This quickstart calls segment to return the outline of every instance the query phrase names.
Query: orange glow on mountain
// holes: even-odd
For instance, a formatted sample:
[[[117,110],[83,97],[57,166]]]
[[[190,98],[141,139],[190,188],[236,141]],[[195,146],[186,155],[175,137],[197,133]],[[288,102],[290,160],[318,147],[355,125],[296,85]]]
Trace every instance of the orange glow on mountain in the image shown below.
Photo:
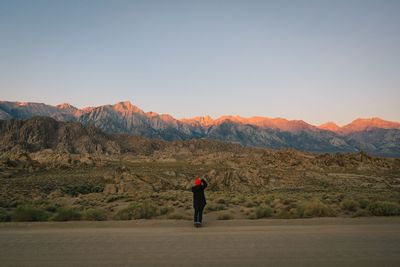
[[[200,116],[191,118],[177,119],[168,114],[161,114],[151,111],[146,113],[129,101],[120,102],[113,105],[107,105],[95,107],[87,107],[79,109],[67,103],[63,103],[56,106],[46,105],[42,103],[24,102],[14,102],[0,101],[0,102],[12,108],[20,108],[40,115],[47,114],[57,111],[66,116],[78,117],[86,113],[109,111],[118,113],[123,117],[145,122],[145,120],[151,121],[152,124],[159,124],[163,122],[168,123],[168,125],[182,125],[207,128],[220,125],[224,123],[230,123],[256,126],[262,128],[267,128],[290,132],[311,131],[317,131],[321,130],[330,131],[340,134],[347,134],[362,131],[371,128],[394,129],[400,129],[400,122],[387,121],[376,117],[372,118],[359,118],[342,127],[333,122],[328,122],[318,126],[312,125],[302,120],[290,120],[283,118],[275,118],[256,116],[247,118],[236,115],[227,115],[214,119],[209,116]],[[6,112],[0,111],[0,117],[5,118],[9,117]]]
[[[328,122],[324,124],[318,126],[319,129],[327,130],[331,131],[336,132],[340,130],[340,128],[336,123],[332,122]]]
[[[202,126],[210,126],[216,124],[214,123],[215,121],[210,116],[206,115],[207,116],[201,116],[190,118],[185,118],[180,120],[181,122],[186,123],[191,125],[195,125],[198,124]]]
[[[197,117],[186,119],[182,119],[181,122],[186,123],[193,125],[198,124],[202,126],[209,127],[219,125],[226,122],[231,122],[241,124],[245,124],[252,125],[264,128],[270,128],[293,132],[304,130],[316,130],[316,127],[305,122],[301,120],[289,120],[282,118],[272,118],[256,116],[254,117],[246,118],[236,115],[234,116],[230,115],[226,115],[218,118],[214,120],[209,116],[201,117]]]
[[[127,113],[125,112],[132,113],[142,113],[144,114],[143,110],[139,109],[138,107],[134,105],[129,101],[122,101],[124,102],[120,102],[112,106],[113,109],[121,113]]]
[[[359,118],[346,125],[342,127],[340,127],[336,124],[332,122],[330,122],[323,124],[317,127],[320,129],[332,131],[337,133],[346,134],[357,132],[365,130],[369,128],[395,129],[400,129],[400,123],[396,122],[386,121],[376,117],[372,118],[364,119],[363,118]]]
[[[355,120],[349,124],[344,126],[340,129],[340,132],[345,133],[357,132],[362,131],[368,128],[373,128],[394,129],[400,129],[400,123],[396,122],[394,122],[386,121],[376,117],[367,119],[360,118]]]
[[[150,112],[146,112],[146,115],[150,117],[154,117],[159,116],[159,114],[155,112],[151,111]]]

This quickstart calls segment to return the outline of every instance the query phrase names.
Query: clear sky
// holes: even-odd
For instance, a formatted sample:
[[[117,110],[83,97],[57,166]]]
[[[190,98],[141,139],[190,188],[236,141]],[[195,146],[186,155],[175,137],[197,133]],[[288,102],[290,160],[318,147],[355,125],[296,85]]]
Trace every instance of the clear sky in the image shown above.
[[[345,124],[356,118],[376,116],[400,122],[400,1],[381,0],[371,1],[366,0],[264,1],[243,0],[185,1],[114,1],[40,1],[0,0],[0,100],[41,102],[52,104],[67,102],[79,107],[109,104],[128,99],[144,110],[170,114],[178,118],[206,115],[216,116],[225,115],[284,117],[290,119],[301,119],[314,124],[332,121]]]

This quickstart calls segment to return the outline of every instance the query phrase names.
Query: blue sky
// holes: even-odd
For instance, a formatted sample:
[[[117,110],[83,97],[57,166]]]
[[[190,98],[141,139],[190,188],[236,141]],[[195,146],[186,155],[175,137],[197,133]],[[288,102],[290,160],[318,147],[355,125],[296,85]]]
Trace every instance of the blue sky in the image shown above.
[[[339,1],[318,0],[314,1],[132,1],[0,1],[0,100],[41,102],[52,104],[67,102],[79,107],[109,104],[128,99],[146,111],[168,113],[178,118],[206,115],[216,117],[223,115],[282,117],[290,119],[301,119],[314,124],[332,121],[345,124],[358,117],[379,117],[400,122],[400,1]]]

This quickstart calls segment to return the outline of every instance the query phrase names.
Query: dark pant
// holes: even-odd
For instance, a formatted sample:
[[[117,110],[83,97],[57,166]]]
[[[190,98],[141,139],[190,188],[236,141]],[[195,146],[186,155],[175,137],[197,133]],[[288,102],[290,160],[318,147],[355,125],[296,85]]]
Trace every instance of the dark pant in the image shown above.
[[[202,217],[204,206],[200,206],[198,207],[194,207],[194,222],[200,222],[201,224],[202,220]]]

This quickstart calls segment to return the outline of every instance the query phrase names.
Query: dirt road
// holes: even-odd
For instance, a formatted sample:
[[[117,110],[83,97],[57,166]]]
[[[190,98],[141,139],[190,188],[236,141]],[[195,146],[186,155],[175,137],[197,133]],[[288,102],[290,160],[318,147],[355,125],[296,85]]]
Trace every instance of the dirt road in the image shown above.
[[[213,221],[199,229],[193,228],[189,221],[156,221],[96,222],[40,223],[0,223],[0,266],[163,266],[333,266],[400,266],[400,217],[394,218],[366,218],[354,219],[332,218],[289,220],[257,220]]]

